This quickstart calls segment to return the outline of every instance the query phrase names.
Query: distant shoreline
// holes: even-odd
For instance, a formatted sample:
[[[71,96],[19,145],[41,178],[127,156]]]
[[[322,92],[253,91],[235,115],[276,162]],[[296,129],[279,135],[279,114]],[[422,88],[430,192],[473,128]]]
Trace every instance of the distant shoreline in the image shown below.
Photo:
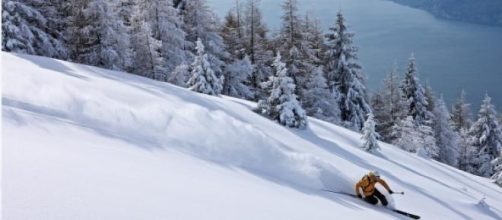
[[[414,0],[388,0],[393,2],[415,8],[424,10],[439,18],[448,20],[466,22],[484,25],[502,27],[502,1],[498,0],[487,0],[483,2],[468,0],[424,0],[420,1]]]

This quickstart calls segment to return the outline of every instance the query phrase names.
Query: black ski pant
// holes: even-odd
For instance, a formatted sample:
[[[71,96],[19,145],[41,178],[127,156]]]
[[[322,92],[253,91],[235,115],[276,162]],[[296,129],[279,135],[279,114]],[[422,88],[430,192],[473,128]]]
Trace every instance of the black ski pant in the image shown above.
[[[364,198],[365,201],[371,204],[376,205],[378,202],[379,199],[383,206],[387,206],[388,203],[386,197],[376,189],[375,189],[373,194]]]

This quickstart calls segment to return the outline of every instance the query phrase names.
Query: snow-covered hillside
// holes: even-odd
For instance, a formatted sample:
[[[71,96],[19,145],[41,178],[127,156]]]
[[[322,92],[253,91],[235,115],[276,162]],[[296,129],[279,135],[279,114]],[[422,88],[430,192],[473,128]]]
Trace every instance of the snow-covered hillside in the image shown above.
[[[329,193],[321,190],[327,189],[352,193],[354,183],[369,170],[378,169],[394,191],[404,191],[405,195],[390,195],[394,207],[421,215],[423,219],[502,219],[502,190],[488,180],[471,175],[431,160],[424,159],[402,151],[391,145],[382,144],[382,151],[375,156],[357,149],[361,144],[360,135],[334,125],[313,119],[306,130],[288,129],[253,112],[254,103],[226,97],[213,97],[194,93],[174,86],[127,74],[40,57],[2,53],[2,139],[3,153],[2,200],[3,218],[11,220],[32,219],[286,219],[368,219],[404,219],[402,216],[381,207],[375,207],[347,196]]]

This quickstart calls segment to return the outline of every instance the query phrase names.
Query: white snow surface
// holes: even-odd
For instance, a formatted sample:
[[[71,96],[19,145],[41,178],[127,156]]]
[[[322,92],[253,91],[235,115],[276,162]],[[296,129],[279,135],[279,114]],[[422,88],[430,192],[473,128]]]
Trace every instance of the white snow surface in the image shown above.
[[[324,189],[353,193],[353,185],[369,170],[377,169],[394,191],[404,191],[406,195],[387,195],[396,208],[420,215],[424,219],[502,219],[502,189],[487,179],[471,175],[440,163],[405,152],[392,145],[380,143],[381,150],[375,154],[366,153],[359,148],[362,144],[361,135],[320,120],[310,119],[307,130],[288,129],[253,112],[254,103],[227,97],[214,97],[196,93],[168,84],[125,73],[113,71],[46,58],[2,52],[2,202],[2,218],[11,220],[34,219],[301,219],[405,219],[404,217],[380,206],[373,206],[351,197],[322,191]]]

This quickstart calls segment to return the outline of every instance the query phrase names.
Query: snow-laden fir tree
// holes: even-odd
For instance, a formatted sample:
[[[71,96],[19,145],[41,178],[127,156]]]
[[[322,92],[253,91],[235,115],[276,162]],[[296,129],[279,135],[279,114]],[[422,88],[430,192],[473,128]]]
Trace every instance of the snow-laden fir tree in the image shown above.
[[[94,0],[72,0],[72,6],[70,10],[70,16],[68,20],[68,27],[65,34],[72,61],[106,68],[120,70],[125,69],[129,59],[129,55],[128,51],[129,45],[129,37],[123,24],[117,13],[116,1]]]
[[[468,133],[469,138],[468,143],[470,147],[468,150],[468,158],[470,161],[467,168],[467,171],[480,176],[489,177],[495,173],[493,165],[491,163],[495,158],[499,156],[499,152],[502,147],[502,131],[497,119],[497,113],[494,106],[491,102],[491,98],[487,95],[486,95],[479,111],[477,121],[473,124]]]
[[[273,62],[274,58],[270,41],[267,36],[268,30],[264,23],[262,13],[259,7],[260,5],[260,0],[247,0],[244,6],[242,22],[243,30],[243,41],[245,52],[245,54],[249,55],[251,62],[254,66],[254,70],[251,79],[251,88],[255,95],[254,100],[259,100],[266,97],[266,92],[261,90],[261,83],[267,80],[269,76],[273,75],[273,70],[271,67],[271,63]]]
[[[306,42],[303,41],[303,31],[302,24],[303,22],[300,17],[298,11],[298,4],[297,0],[285,0],[282,5],[283,12],[281,29],[277,41],[277,46],[279,50],[284,57],[284,60],[287,65],[288,70],[288,74],[292,77],[297,86],[301,86],[306,73],[306,71],[303,65],[303,57],[302,44]]]
[[[155,80],[168,81],[171,72],[179,65],[184,65],[191,62],[192,53],[187,48],[189,43],[185,40],[186,34],[182,27],[182,20],[178,10],[174,7],[172,1],[156,0],[138,0],[137,13],[142,14],[137,25],[139,25],[132,34],[135,39],[141,41],[141,44],[133,41],[132,43],[135,44],[134,51],[140,51],[135,54],[135,59],[142,60],[146,54],[152,55],[148,59],[151,61],[149,65],[150,70],[148,70]],[[137,68],[142,66],[138,63]]]
[[[187,86],[186,82],[187,83],[190,77],[190,65],[182,64],[180,65],[179,65],[171,72],[167,81],[175,85],[186,88]]]
[[[280,53],[278,53],[274,62],[273,65],[275,69],[275,75],[270,77],[269,76],[269,81],[263,83],[263,87],[268,88],[265,90],[270,91],[269,96],[266,100],[261,100],[258,104],[258,111],[262,114],[267,116],[274,120],[276,120],[281,124],[288,127],[301,128],[305,128],[307,125],[307,117],[305,111],[300,104],[295,93],[295,85],[293,79],[287,75],[287,71],[286,64],[281,61]]]
[[[395,138],[391,143],[407,151],[412,152],[416,152],[418,148],[422,141],[421,136],[418,131],[417,126],[410,115],[402,120],[400,120],[398,124],[394,125],[392,130],[392,134]]]
[[[494,174],[491,178],[495,181],[495,183],[502,187],[502,151],[500,151],[500,153],[498,157],[491,162],[491,164],[494,168]]]
[[[465,92],[463,89],[460,95],[453,106],[452,105],[451,117],[451,121],[453,129],[458,132],[462,129],[469,129],[472,123],[471,117],[470,104],[466,103],[465,96]]]
[[[224,43],[226,47],[226,51],[230,54],[232,58],[237,59],[243,59],[245,55],[245,51],[243,39],[243,27],[241,26],[243,23],[240,17],[241,11],[240,6],[236,7],[235,11],[231,9],[225,17],[225,21],[221,29],[221,35],[223,39]]]
[[[433,114],[427,109],[429,105],[429,100],[425,94],[425,90],[421,84],[418,78],[417,74],[416,60],[413,54],[412,54],[409,60],[408,67],[404,76],[404,79],[401,86],[402,92],[403,97],[406,103],[407,116],[412,116],[415,121],[418,125],[431,125],[432,121]]]
[[[206,54],[204,46],[200,39],[196,41],[197,47],[196,45],[197,53],[195,59],[190,68],[191,70],[191,76],[187,83],[188,88],[193,91],[210,95],[220,95],[222,88],[223,78],[218,78],[215,74],[211,67],[210,63],[208,61],[208,55]]]
[[[236,60],[231,64],[226,66],[225,71],[225,81],[223,85],[223,94],[239,98],[250,99],[254,97],[253,91],[249,88],[249,81],[252,74],[253,74],[254,68],[248,56],[246,56],[240,60]]]
[[[304,107],[307,115],[330,122],[335,123],[339,123],[340,113],[337,101],[332,95],[329,91],[322,67],[318,67],[309,73],[305,86],[302,92],[303,96],[302,104]]]
[[[356,54],[357,50],[352,41],[354,34],[348,31],[342,13],[338,12],[336,22],[334,26],[330,28],[330,33],[326,35],[327,39],[326,65],[328,85],[331,92],[338,98],[341,111],[341,119],[345,126],[351,129],[358,131],[363,127],[366,115],[372,112],[371,108],[368,102],[365,81],[365,77],[358,62],[358,59]]]
[[[468,138],[468,131],[472,123],[471,117],[470,104],[466,102],[465,97],[465,92],[463,89],[461,93],[457,99],[454,105],[452,106],[450,122],[453,129],[459,136],[458,147],[459,154],[458,167],[460,169],[466,171],[468,166],[469,161],[470,161],[468,153],[469,149]]]
[[[67,58],[67,50],[65,46],[64,41],[58,28],[53,21],[58,19],[53,1],[23,0],[4,0],[2,3],[2,50],[50,57],[63,59]]]
[[[460,136],[454,131],[449,122],[450,114],[446,105],[442,97],[436,101],[434,111],[435,119],[433,128],[435,134],[436,144],[439,149],[439,156],[438,160],[442,162],[450,165],[456,167],[458,166],[459,152],[458,145],[459,147]]]
[[[417,125],[412,116],[408,116],[402,120],[397,124],[393,128],[393,135],[396,139],[391,143],[407,151],[411,152],[416,153],[421,156],[429,158],[437,158],[439,154],[439,149],[436,145],[436,141],[434,137],[434,132],[429,126]]]
[[[377,140],[379,135],[376,133],[375,128],[375,124],[374,117],[372,113],[369,113],[366,121],[362,130],[363,135],[362,138],[364,141],[363,146],[362,144],[362,149],[368,152],[374,152],[379,151],[380,147]]]
[[[162,56],[161,52],[162,42],[154,37],[151,25],[148,21],[150,16],[149,11],[145,7],[140,4],[136,4],[133,11],[132,9],[131,19],[130,44],[132,51],[131,58],[132,56],[131,68],[131,72],[146,77],[153,79],[155,78],[156,73],[162,73],[167,71],[164,68],[165,64],[165,60]],[[143,4],[147,2],[139,2]]]
[[[434,121],[435,121],[434,115],[433,113],[436,106],[436,98],[432,89],[429,84],[430,83],[427,83],[424,90],[424,96],[426,97],[427,103],[428,104],[426,107],[427,111],[429,111],[429,120]]]
[[[206,0],[185,0],[179,3],[178,7],[180,7],[180,14],[182,18],[183,29],[186,34],[186,40],[191,43],[187,45],[186,44],[185,49],[190,50],[196,50],[196,42],[199,38],[204,44],[207,55],[207,59],[216,75],[218,76],[222,76],[225,64],[225,60],[229,59],[230,54],[225,51],[225,46],[222,38],[220,34],[220,26],[217,17],[207,4]]]
[[[375,116],[375,120],[377,124],[376,129],[377,133],[381,134],[381,139],[389,143],[393,141],[392,132],[392,127],[396,125],[400,120],[404,118],[404,109],[405,105],[403,101],[402,96],[401,90],[399,87],[399,83],[400,81],[398,71],[395,64],[393,68],[389,73],[384,81],[384,87],[373,94],[372,101],[372,108]]]

